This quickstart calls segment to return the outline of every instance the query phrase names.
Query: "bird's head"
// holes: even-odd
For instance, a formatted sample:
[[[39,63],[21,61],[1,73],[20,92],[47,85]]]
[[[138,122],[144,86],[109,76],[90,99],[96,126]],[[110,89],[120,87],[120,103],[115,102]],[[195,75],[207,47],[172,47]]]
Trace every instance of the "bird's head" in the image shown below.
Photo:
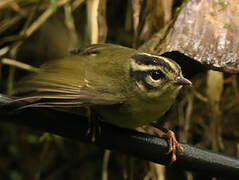
[[[191,85],[192,83],[187,79],[183,77],[181,68],[176,62],[170,59],[161,56],[153,55],[145,53],[136,53],[131,57],[130,66],[130,75],[136,87],[137,91],[147,97],[151,98],[155,98],[160,97],[164,94],[173,95],[177,94],[177,93],[182,86]]]

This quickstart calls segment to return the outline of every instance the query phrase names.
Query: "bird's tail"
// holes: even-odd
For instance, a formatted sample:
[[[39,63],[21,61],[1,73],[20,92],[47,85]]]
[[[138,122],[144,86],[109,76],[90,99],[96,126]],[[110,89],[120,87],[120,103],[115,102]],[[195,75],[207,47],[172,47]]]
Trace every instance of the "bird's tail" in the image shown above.
[[[7,96],[8,95],[0,94],[0,109],[2,105],[3,106],[8,104],[14,101],[14,99]]]
[[[3,119],[5,114],[6,114],[7,110],[6,109],[6,105],[12,102],[14,100],[9,97],[3,94],[0,94],[0,119],[2,120]]]
[[[23,103],[23,102],[18,101],[17,102],[15,98],[7,96],[8,95],[0,94],[0,118],[5,114],[10,114],[10,112],[12,112],[16,109],[20,107]]]

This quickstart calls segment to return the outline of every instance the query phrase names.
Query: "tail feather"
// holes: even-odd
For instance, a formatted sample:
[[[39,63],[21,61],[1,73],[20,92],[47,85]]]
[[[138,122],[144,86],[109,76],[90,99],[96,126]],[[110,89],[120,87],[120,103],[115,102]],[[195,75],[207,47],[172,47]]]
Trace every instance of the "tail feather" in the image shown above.
[[[3,94],[0,94],[0,106],[5,105],[14,101],[14,99],[7,96]]]

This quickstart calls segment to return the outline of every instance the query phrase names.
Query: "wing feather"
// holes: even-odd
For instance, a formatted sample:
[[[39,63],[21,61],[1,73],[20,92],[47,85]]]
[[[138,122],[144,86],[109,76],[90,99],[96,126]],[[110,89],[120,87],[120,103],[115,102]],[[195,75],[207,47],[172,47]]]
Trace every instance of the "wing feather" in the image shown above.
[[[130,59],[131,55],[136,52],[135,50],[119,46],[106,44],[100,44],[98,45],[93,45],[78,49],[74,51],[73,55],[70,56],[63,59],[52,61],[42,66],[37,74],[31,76],[19,83],[15,92],[15,96],[19,97],[19,100],[30,102],[36,106],[51,105],[59,105],[70,106],[74,105],[83,106],[108,105],[124,103],[125,99],[128,80],[125,64],[122,60]],[[123,48],[124,50],[124,54],[120,53]],[[120,57],[124,55],[124,58]]]
[[[42,107],[51,106],[71,107],[75,106],[80,107],[86,106],[103,105],[107,105],[118,104],[123,103],[125,98],[122,96],[117,95],[107,92],[106,86],[97,87],[91,88],[91,86],[85,86],[87,85],[77,87],[70,85],[55,82],[35,81],[29,81],[22,84],[24,88],[18,87],[22,90],[15,94],[17,95],[20,94],[22,95],[15,101],[25,101],[33,104],[27,106],[25,107]]]

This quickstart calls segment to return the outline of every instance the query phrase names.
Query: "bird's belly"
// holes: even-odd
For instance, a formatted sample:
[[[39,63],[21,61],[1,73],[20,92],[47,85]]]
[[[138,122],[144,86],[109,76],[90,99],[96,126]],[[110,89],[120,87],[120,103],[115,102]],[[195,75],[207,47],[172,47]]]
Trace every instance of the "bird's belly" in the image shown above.
[[[139,104],[136,106],[122,105],[102,106],[98,107],[95,109],[101,116],[103,120],[114,125],[125,128],[134,128],[139,127],[143,125],[145,125],[151,122],[153,122],[157,120],[169,109],[172,104],[172,102],[168,101],[167,103],[161,104],[163,103],[155,104],[151,104],[143,105]]]

